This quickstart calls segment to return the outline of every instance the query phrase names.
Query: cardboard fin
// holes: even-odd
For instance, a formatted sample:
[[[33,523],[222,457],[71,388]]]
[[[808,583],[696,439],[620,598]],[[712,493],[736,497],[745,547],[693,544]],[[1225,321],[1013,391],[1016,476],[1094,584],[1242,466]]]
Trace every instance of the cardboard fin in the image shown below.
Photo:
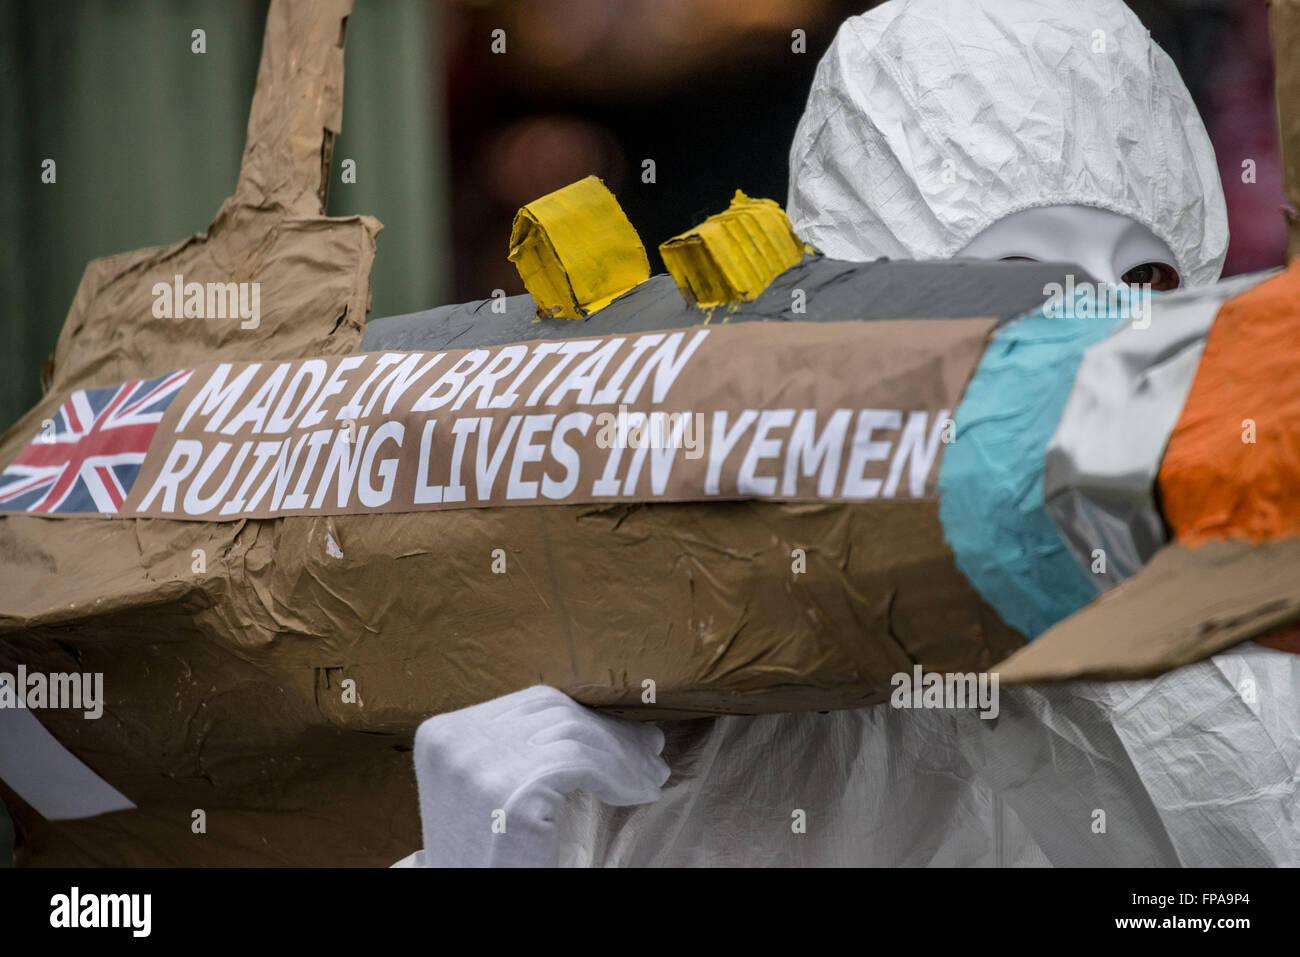
[[[508,258],[516,267],[527,291],[536,302],[539,316],[581,319],[650,277],[649,262],[641,240],[611,192],[598,177],[591,176],[539,198],[518,211],[513,224]]]
[[[1138,574],[1043,634],[996,667],[1003,685],[1083,679],[1118,680],[1152,677],[1208,657],[1241,642],[1262,636],[1300,619],[1300,536],[1259,545],[1241,541],[1218,541],[1193,549],[1177,542],[1164,548]]]
[[[766,199],[752,199],[737,189],[728,209],[707,219],[701,224],[661,244],[660,251],[665,264],[688,303],[709,306],[732,302],[753,300],[780,274],[800,260],[807,249],[795,233],[787,216],[776,202]]]
[[[270,5],[255,93],[251,108],[239,180],[234,194],[223,207],[244,206],[259,208],[278,207],[287,215],[318,216],[324,213],[334,137],[341,131],[345,26],[352,9],[352,0],[289,0]]]

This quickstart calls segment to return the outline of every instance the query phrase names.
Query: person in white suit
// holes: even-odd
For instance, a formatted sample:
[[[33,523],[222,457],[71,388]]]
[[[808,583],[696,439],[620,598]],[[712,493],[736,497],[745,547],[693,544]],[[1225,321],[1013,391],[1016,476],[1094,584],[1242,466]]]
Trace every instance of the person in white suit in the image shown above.
[[[874,709],[640,724],[595,713],[552,688],[536,687],[425,722],[415,739],[424,847],[402,864],[434,866],[539,865],[863,865],[1136,864],[1296,862],[1300,849],[1295,820],[1261,837],[1295,794],[1300,738],[1293,706],[1300,676],[1295,658],[1250,645],[1152,681],[1003,690],[1000,720],[986,723],[970,712]],[[820,63],[791,148],[788,211],[798,235],[828,256],[852,260],[968,257],[1072,262],[1098,280],[1166,288],[1205,286],[1218,280],[1227,249],[1227,215],[1212,146],[1178,71],[1131,11],[1117,0],[891,0],[844,23]],[[1276,691],[1274,703],[1233,701],[1231,676],[1244,668]],[[1209,766],[1228,769],[1227,779],[1182,780],[1173,770],[1190,753]],[[1125,840],[1097,840],[1097,809],[1105,809]],[[1269,792],[1253,812],[1239,808],[1242,784]],[[1265,768],[1248,768],[1242,749],[1271,748]]]

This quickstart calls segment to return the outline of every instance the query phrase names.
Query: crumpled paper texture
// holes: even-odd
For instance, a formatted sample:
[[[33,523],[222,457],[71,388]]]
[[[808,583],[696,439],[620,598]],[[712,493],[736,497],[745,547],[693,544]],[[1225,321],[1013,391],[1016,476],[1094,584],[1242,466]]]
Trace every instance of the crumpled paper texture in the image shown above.
[[[984,229],[1011,213],[1038,206],[1082,203],[1107,209],[1147,225],[1174,253],[1185,284],[1205,285],[1219,278],[1228,244],[1227,214],[1213,147],[1178,70],[1131,10],[1119,0],[1046,4],[1032,0],[893,0],[845,21],[817,69],[807,105],[791,146],[788,213],[798,235],[829,256],[843,259],[944,258],[954,255]]]

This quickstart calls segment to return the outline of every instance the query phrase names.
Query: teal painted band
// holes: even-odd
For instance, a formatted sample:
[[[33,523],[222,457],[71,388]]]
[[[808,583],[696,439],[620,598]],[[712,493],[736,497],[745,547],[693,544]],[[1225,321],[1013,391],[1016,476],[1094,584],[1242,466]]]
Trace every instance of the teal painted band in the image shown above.
[[[1032,639],[1093,599],[1098,591],[1072,556],[1043,502],[1044,455],[1063,411],[1085,350],[1111,333],[1129,315],[1121,301],[1119,308],[1100,308],[1103,318],[1062,318],[1040,309],[998,330],[985,353],[955,415],[955,441],[945,449],[939,480],[940,516],[959,568],[1005,621]],[[1093,313],[1077,300],[1076,314]]]

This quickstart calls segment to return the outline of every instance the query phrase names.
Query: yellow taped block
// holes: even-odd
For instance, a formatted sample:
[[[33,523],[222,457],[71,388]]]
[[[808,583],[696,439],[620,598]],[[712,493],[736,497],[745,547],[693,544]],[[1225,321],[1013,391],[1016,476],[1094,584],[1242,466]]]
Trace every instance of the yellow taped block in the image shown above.
[[[510,242],[509,260],[514,263],[526,288],[537,304],[539,315],[579,319],[598,309],[650,276],[648,258],[641,240],[611,192],[598,177],[590,176],[529,203],[515,215]]]
[[[776,202],[766,199],[751,199],[738,189],[728,209],[707,219],[704,223],[663,243],[659,248],[666,267],[688,301],[704,306],[754,299],[782,272],[799,261],[807,249],[795,233],[787,216]]]

